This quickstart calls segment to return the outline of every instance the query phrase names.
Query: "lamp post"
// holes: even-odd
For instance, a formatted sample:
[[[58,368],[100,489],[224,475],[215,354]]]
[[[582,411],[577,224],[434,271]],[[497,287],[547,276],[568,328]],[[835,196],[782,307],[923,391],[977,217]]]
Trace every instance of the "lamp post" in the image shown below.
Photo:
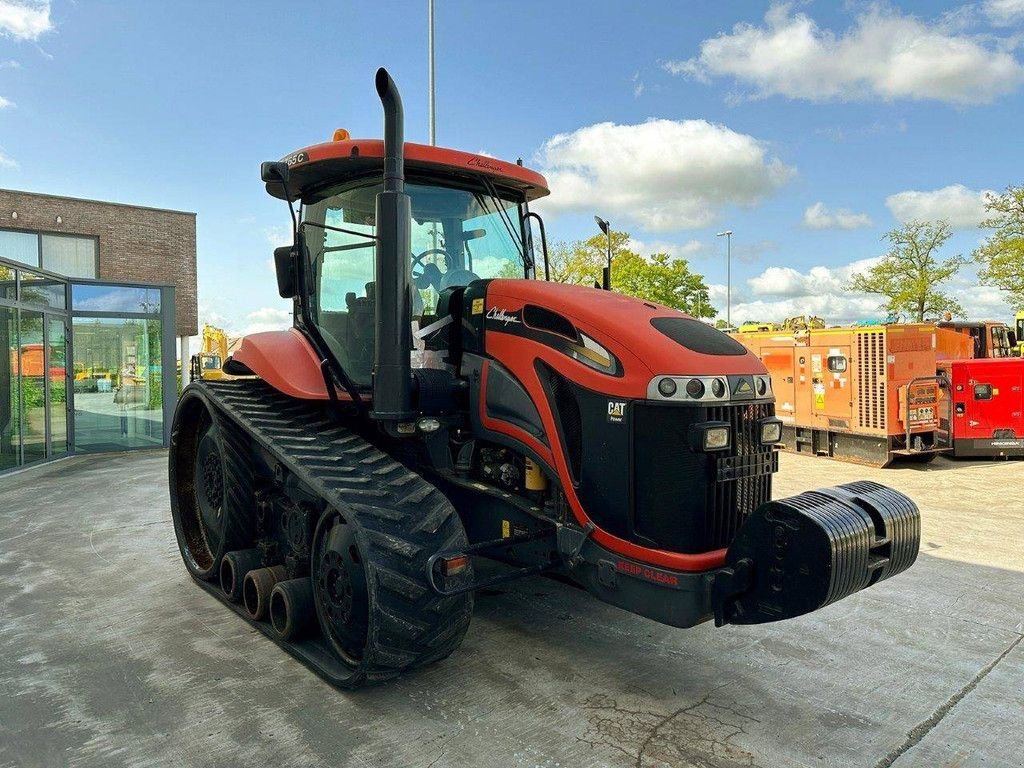
[[[428,0],[428,84],[429,144],[432,146],[436,144],[436,123],[435,100],[435,66],[434,43],[434,0]]]
[[[727,325],[731,328],[731,240],[732,230],[728,230],[717,233],[718,238],[724,236],[727,238]]]
[[[603,271],[603,289],[611,291],[611,269],[612,247],[611,231],[609,222],[595,215],[594,218],[601,231],[606,235],[607,241],[607,264]]]

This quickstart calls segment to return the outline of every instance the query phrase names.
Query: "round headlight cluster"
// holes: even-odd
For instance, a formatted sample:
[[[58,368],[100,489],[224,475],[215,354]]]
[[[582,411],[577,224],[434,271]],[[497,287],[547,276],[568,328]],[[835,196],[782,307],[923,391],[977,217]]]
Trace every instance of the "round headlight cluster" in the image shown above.
[[[694,399],[700,399],[705,394],[705,387],[703,383],[700,379],[690,379],[686,385],[686,392],[688,396]]]
[[[670,378],[662,378],[658,384],[658,390],[661,395],[665,397],[671,397],[677,392],[677,386],[675,381]]]
[[[724,396],[726,390],[725,385],[722,379],[715,378],[712,384],[712,393],[716,398],[720,398]]]
[[[763,378],[757,378],[757,394],[760,396],[765,396],[767,389],[767,381]]]

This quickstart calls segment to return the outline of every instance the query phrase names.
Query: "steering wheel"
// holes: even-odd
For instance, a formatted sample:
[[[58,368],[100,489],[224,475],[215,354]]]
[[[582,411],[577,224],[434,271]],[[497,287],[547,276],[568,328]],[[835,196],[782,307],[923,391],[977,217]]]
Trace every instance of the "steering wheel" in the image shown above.
[[[430,248],[412,256],[411,275],[413,281],[419,289],[424,289],[431,285],[437,288],[442,274],[435,261],[428,262],[424,260],[429,256],[439,254],[443,256],[445,273],[452,268],[453,260],[451,256],[444,248]]]

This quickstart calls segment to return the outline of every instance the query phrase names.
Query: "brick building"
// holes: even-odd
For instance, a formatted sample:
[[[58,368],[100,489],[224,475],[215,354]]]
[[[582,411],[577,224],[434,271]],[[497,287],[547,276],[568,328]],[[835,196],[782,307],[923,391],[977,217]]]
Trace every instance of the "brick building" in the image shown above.
[[[197,335],[196,213],[0,189],[0,258],[17,261],[68,277],[97,279],[108,281],[174,285],[176,297],[176,334],[179,338]]]
[[[166,446],[181,373],[188,373],[187,340],[197,334],[196,215],[191,213],[0,189],[0,473],[74,454]],[[176,366],[176,346],[184,355],[184,365]]]

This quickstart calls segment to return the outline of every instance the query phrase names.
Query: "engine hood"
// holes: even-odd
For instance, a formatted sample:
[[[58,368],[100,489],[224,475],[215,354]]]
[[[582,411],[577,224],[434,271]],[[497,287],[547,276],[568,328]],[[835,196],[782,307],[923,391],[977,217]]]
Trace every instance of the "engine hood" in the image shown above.
[[[538,281],[497,279],[487,285],[485,321],[489,339],[492,331],[513,335],[527,336],[538,341],[550,336],[554,346],[565,348],[563,340],[570,341],[574,330],[579,334],[576,347],[587,346],[590,338],[613,355],[617,364],[602,372],[610,379],[620,379],[621,386],[609,385],[625,394],[642,397],[650,380],[657,375],[697,376],[766,374],[766,370],[758,357],[729,336],[682,312],[654,303],[621,294],[588,287]],[[575,355],[570,345],[568,356]]]

